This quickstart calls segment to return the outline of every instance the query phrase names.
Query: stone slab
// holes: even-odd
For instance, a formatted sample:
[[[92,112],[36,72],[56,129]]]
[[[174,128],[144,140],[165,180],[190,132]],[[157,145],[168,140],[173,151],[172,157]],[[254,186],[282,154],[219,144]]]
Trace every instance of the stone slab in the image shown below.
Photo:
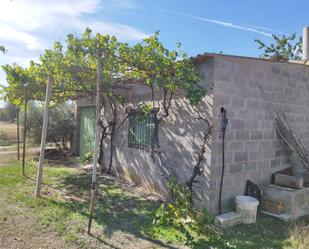
[[[279,214],[283,213],[284,209],[284,202],[281,200],[273,198],[267,197],[262,200],[262,201],[261,209],[268,212],[280,215]]]
[[[275,174],[275,184],[277,184],[283,186],[299,189],[302,189],[303,187],[303,177],[299,176],[292,176],[281,174]]]
[[[286,222],[293,220],[294,220],[292,215],[287,213],[277,214],[272,213],[265,211],[261,210],[261,213],[271,216]]]
[[[239,214],[233,211],[231,212],[230,212],[216,216],[215,219],[215,224],[220,227],[225,228],[234,226],[242,223],[242,216]]]

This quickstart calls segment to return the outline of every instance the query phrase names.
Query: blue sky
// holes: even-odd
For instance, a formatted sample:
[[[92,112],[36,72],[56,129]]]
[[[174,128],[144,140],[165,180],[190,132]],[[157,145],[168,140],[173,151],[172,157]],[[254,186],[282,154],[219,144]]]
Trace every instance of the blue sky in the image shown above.
[[[309,0],[303,0],[215,0],[176,0],[50,0],[1,0],[0,7],[0,44],[5,45],[8,51],[5,55],[0,55],[0,64],[10,64],[14,62],[26,67],[31,59],[36,60],[45,48],[50,48],[54,41],[64,41],[66,33],[80,34],[88,26],[96,32],[109,33],[117,36],[120,40],[134,43],[159,30],[161,41],[170,49],[175,48],[176,42],[181,42],[185,51],[190,55],[194,55],[206,52],[224,52],[222,53],[257,57],[260,53],[254,41],[257,38],[270,43],[270,34],[288,34],[295,32],[300,35],[304,26],[309,25]],[[0,82],[5,84],[5,75],[0,71]]]

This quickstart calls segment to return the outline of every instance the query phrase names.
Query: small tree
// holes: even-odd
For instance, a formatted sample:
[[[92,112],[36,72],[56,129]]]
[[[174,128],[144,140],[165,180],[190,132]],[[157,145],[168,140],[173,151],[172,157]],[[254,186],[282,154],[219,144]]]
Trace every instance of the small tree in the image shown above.
[[[39,99],[42,95],[42,88],[40,84],[36,80],[34,75],[37,70],[37,66],[34,62],[30,62],[30,66],[27,70],[16,64],[2,66],[2,68],[6,74],[6,78],[8,85],[1,85],[1,92],[2,96],[5,101],[14,105],[19,108],[23,105],[24,111],[24,128],[28,127],[27,126],[27,108],[29,100]],[[25,173],[25,158],[26,150],[25,152],[26,142],[26,129],[24,129],[23,140],[23,153],[22,170],[23,176]],[[19,121],[18,123],[18,134],[19,132]],[[19,142],[18,144],[18,152],[19,150]],[[18,153],[18,159],[19,157],[19,151]]]
[[[6,104],[5,107],[0,109],[0,121],[4,121],[13,122],[15,121],[17,116],[18,110],[15,105],[10,104]]]
[[[272,35],[273,39],[275,42],[275,44],[266,45],[265,43],[255,38],[255,42],[259,44],[259,49],[263,49],[264,51],[262,55],[260,55],[264,58],[268,58],[276,60],[301,60],[302,58],[302,37],[299,37],[297,41],[293,41],[296,39],[296,35],[294,32],[292,35],[288,36],[283,35],[282,37],[274,35]]]
[[[75,128],[74,119],[74,115],[71,108],[69,104],[60,104],[50,109],[49,124],[47,133],[46,142],[55,144],[58,148],[63,149],[67,149],[67,146],[71,140]],[[29,104],[27,134],[31,138],[33,143],[39,144],[41,140],[41,136],[43,121],[43,116],[44,108],[42,104],[38,103],[30,102]]]

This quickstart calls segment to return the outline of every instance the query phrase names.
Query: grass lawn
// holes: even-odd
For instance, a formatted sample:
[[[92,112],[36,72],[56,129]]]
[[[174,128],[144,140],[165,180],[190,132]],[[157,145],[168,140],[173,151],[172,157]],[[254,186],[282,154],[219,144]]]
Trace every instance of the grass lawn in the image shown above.
[[[20,165],[16,162],[11,162],[6,166],[0,166],[0,248],[133,248],[181,248],[182,235],[170,229],[163,229],[159,231],[152,231],[152,222],[155,211],[159,205],[158,200],[140,193],[138,189],[107,176],[99,176],[98,183],[98,198],[94,218],[92,236],[86,235],[89,202],[90,172],[74,168],[60,166],[44,168],[44,177],[43,198],[37,199],[33,198],[35,186],[35,180],[36,167],[27,167],[27,178],[22,177],[20,173]],[[304,222],[308,223],[309,219],[304,219],[296,224],[286,224],[267,217],[260,216],[256,225],[242,225],[222,231],[224,238],[231,240],[239,248],[266,248],[309,248],[309,233],[308,228],[304,228]]]

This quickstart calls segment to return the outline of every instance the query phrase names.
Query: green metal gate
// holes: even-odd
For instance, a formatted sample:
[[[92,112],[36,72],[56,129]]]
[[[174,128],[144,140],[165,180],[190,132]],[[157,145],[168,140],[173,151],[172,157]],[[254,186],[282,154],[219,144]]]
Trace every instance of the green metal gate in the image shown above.
[[[92,152],[94,148],[95,132],[95,107],[81,107],[80,110],[80,139],[79,150],[79,154],[82,158],[86,153]]]

